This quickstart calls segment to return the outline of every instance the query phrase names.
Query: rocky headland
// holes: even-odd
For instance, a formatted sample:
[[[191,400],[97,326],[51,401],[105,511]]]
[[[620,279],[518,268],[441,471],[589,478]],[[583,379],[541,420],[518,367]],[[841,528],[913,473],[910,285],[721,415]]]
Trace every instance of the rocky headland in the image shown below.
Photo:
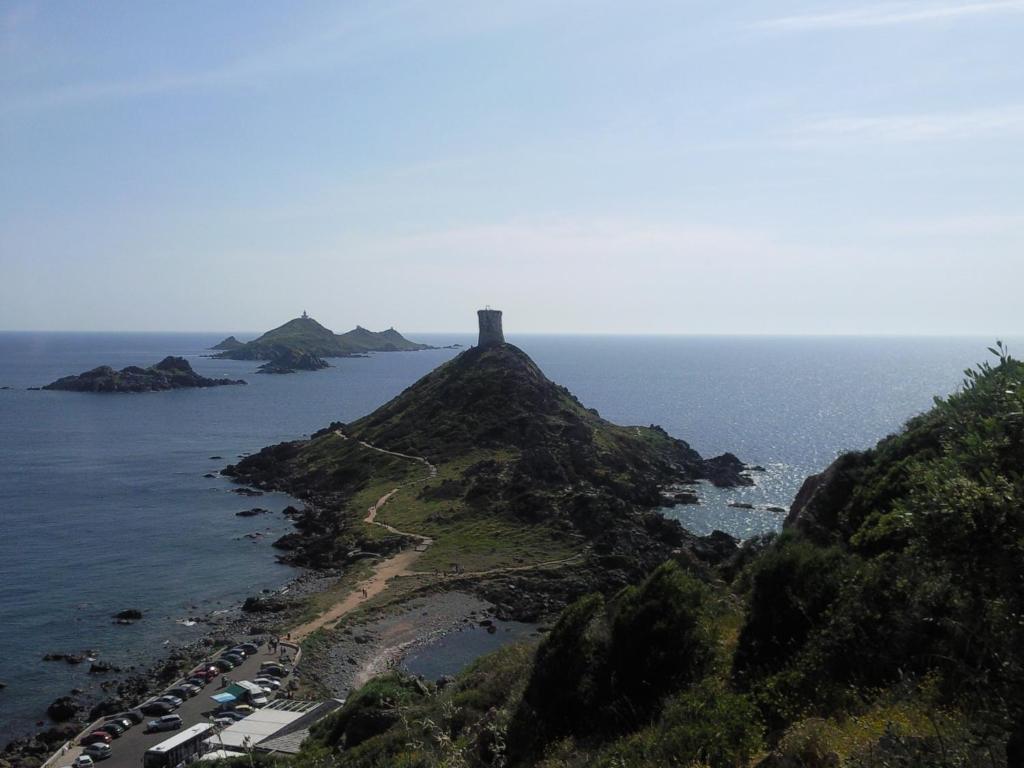
[[[242,347],[243,343],[239,341],[234,335],[227,337],[217,344],[209,348],[210,350],[223,351],[227,351],[236,349]]]
[[[334,423],[304,440],[273,445],[222,470],[238,482],[269,490],[283,490],[308,502],[295,519],[296,531],[276,542],[283,561],[309,567],[337,567],[370,555],[387,558],[427,537],[432,544],[419,565],[424,573],[453,569],[488,575],[471,587],[493,602],[506,606],[506,616],[530,619],[555,611],[582,592],[617,588],[682,549],[697,559],[724,557],[720,540],[710,547],[658,511],[667,504],[697,501],[689,488],[702,479],[723,487],[751,484],[745,465],[731,453],[708,460],[658,426],[618,426],[581,404],[568,390],[550,381],[522,350],[507,343],[474,346],[435,370],[378,410],[351,424]],[[365,518],[365,508],[397,487],[396,518],[386,517],[395,527],[383,533]],[[535,569],[525,599],[514,582],[501,577],[510,569]],[[541,564],[573,559],[573,579],[557,573],[548,578]]]
[[[101,366],[78,375],[66,376],[43,387],[44,390],[52,390],[103,393],[136,393],[188,388],[205,388],[218,386],[247,384],[242,380],[220,379],[207,378],[196,373],[185,358],[169,356],[147,369],[132,365],[117,371],[109,366]]]

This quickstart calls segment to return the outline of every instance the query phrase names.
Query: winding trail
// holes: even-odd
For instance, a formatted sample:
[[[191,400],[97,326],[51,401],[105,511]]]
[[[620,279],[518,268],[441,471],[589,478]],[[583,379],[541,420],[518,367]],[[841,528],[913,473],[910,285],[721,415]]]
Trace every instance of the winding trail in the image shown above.
[[[351,592],[319,616],[293,629],[290,634],[292,641],[300,641],[319,629],[336,622],[359,607],[367,600],[385,591],[392,578],[430,575],[429,573],[413,571],[412,567],[433,542],[431,538],[413,532],[403,531],[375,519],[378,513],[394,495],[407,486],[425,482],[437,476],[437,467],[424,458],[379,448],[364,441],[359,441],[359,445],[376,452],[417,462],[423,465],[427,470],[426,476],[408,481],[397,486],[379,498],[368,510],[363,522],[378,526],[390,533],[416,539],[420,542],[414,549],[407,549],[377,563],[368,578],[356,584]],[[566,558],[527,565],[502,567],[481,571],[444,575],[439,578],[456,581],[505,573],[526,571],[566,564],[580,559],[584,556],[582,552]],[[335,431],[336,435],[346,440],[350,439],[342,431]]]

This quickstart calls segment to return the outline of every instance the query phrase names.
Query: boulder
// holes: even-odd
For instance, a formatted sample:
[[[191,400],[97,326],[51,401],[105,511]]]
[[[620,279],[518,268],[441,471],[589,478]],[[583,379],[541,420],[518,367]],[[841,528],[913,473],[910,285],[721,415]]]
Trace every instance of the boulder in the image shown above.
[[[269,513],[269,510],[264,508],[255,507],[250,509],[240,511],[235,513],[236,516],[243,517],[253,517],[258,515],[267,514]]]
[[[748,486],[753,485],[753,480],[742,472],[748,468],[733,453],[726,453],[704,461],[703,468],[706,476],[715,486],[720,487]]]
[[[73,719],[80,712],[82,708],[79,703],[69,696],[63,696],[56,699],[48,706],[47,711],[48,716],[55,722],[65,722]]]

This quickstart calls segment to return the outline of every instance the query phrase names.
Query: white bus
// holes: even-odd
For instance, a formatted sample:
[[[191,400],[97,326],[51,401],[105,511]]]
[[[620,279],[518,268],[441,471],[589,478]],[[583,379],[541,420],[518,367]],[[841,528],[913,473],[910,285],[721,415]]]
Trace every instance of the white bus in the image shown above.
[[[172,737],[152,747],[146,751],[143,761],[143,768],[176,768],[198,759],[202,754],[204,747],[203,741],[210,737],[213,726],[207,723],[201,723],[184,730]]]

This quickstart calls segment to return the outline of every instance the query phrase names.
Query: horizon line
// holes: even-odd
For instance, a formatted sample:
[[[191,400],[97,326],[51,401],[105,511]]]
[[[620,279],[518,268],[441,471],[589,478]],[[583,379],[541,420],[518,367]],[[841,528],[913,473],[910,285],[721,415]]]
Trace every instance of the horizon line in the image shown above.
[[[514,332],[505,336],[520,337],[556,337],[560,336],[581,337],[632,337],[693,338],[963,338],[991,338],[996,340],[1006,338],[1024,338],[1024,330],[1008,333],[1000,333],[973,331],[967,332],[917,332],[903,331],[881,332],[836,332],[826,333],[804,332],[758,332],[754,331],[720,332],[679,332],[671,331],[659,332],[629,331],[536,331]],[[266,331],[214,330],[143,330],[108,329],[0,329],[0,334],[109,334],[142,335],[252,335],[255,339]],[[414,335],[451,335],[476,336],[477,330],[418,330],[400,332],[403,336]]]

